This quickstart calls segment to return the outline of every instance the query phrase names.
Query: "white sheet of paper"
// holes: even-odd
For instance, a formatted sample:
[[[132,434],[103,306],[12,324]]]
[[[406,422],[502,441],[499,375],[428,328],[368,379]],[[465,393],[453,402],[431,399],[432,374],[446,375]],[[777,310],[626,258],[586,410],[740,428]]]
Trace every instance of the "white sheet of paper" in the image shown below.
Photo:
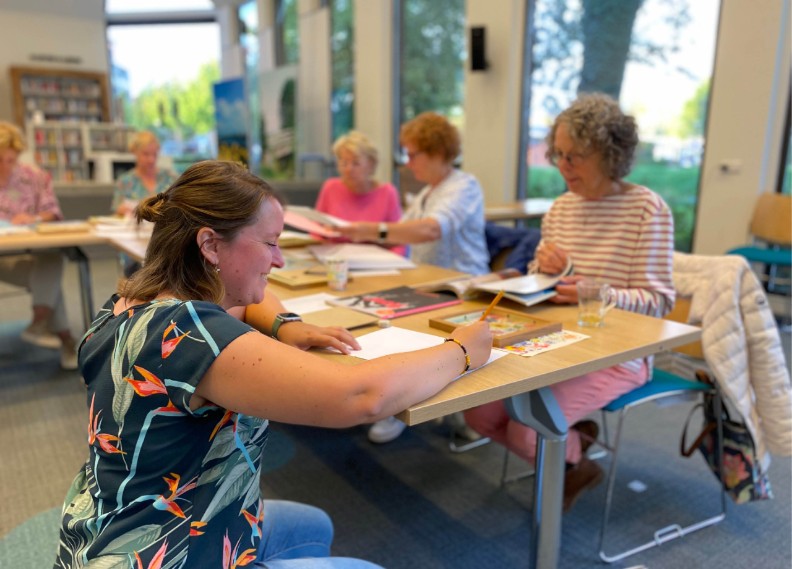
[[[281,301],[285,308],[290,311],[299,314],[305,314],[327,309],[328,305],[326,301],[335,297],[328,293],[318,293]]]
[[[361,346],[361,350],[350,352],[353,356],[368,360],[387,355],[422,349],[439,345],[444,342],[444,338],[433,335],[391,326],[356,338]],[[508,354],[498,350],[492,350],[486,365]]]

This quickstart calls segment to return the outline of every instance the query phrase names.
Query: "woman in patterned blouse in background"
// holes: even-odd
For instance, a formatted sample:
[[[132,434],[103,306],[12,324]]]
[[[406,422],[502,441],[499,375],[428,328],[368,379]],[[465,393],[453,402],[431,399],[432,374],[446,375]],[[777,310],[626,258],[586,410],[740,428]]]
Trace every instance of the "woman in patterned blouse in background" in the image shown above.
[[[0,257],[0,280],[28,288],[32,297],[33,319],[21,336],[24,341],[41,347],[60,350],[60,366],[66,370],[77,370],[75,343],[70,331],[64,303],[61,281],[64,263],[63,256],[59,250],[41,250],[33,254],[28,254]],[[13,124],[0,121],[0,223],[22,225],[59,220],[63,217],[53,189],[51,175],[34,166],[17,162],[19,155],[26,148],[21,131]]]

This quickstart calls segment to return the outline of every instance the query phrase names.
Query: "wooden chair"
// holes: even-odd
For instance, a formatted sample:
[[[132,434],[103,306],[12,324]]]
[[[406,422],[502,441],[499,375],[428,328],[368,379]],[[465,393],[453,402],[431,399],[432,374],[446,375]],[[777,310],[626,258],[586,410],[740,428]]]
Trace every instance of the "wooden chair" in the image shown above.
[[[792,267],[792,195],[767,192],[759,196],[754,209],[750,225],[750,233],[755,241],[751,244],[731,249],[727,254],[735,254],[743,256],[754,266],[768,293],[789,296],[791,282],[789,272]]]

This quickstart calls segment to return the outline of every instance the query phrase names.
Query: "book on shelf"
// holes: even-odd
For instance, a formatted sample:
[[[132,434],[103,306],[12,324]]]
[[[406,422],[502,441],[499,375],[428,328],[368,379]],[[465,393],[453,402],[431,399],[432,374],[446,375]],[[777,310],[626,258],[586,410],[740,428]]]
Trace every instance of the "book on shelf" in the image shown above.
[[[372,244],[343,243],[339,244],[322,244],[309,246],[309,251],[324,265],[329,257],[338,257],[348,260],[349,270],[364,270],[405,269],[415,268],[415,264],[408,259],[387,249]]]
[[[423,291],[407,286],[399,286],[394,288],[327,300],[328,304],[344,307],[375,315],[381,319],[390,319],[458,304],[463,301],[454,294]]]
[[[503,290],[504,297],[527,307],[540,303],[556,295],[555,287],[562,278],[572,273],[571,261],[559,275],[549,275],[540,273],[523,275],[514,269],[507,269],[473,277],[464,277],[447,281],[429,283],[416,288],[423,291],[445,291],[454,293],[461,299],[472,299],[487,293],[493,295]]]

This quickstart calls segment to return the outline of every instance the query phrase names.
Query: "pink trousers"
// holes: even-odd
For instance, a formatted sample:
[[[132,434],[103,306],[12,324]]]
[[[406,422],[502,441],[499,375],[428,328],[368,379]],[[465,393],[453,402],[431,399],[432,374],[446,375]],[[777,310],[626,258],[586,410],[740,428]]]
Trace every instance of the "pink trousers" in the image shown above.
[[[570,427],[566,447],[566,463],[577,464],[581,458],[581,440],[578,431],[571,427],[592,412],[600,409],[618,397],[645,383],[648,378],[647,364],[643,362],[641,368],[635,372],[616,366],[568,380],[550,387]],[[536,431],[510,419],[502,401],[498,401],[467,410],[464,414],[467,424],[477,432],[503,445],[526,461],[533,463],[536,455]]]

